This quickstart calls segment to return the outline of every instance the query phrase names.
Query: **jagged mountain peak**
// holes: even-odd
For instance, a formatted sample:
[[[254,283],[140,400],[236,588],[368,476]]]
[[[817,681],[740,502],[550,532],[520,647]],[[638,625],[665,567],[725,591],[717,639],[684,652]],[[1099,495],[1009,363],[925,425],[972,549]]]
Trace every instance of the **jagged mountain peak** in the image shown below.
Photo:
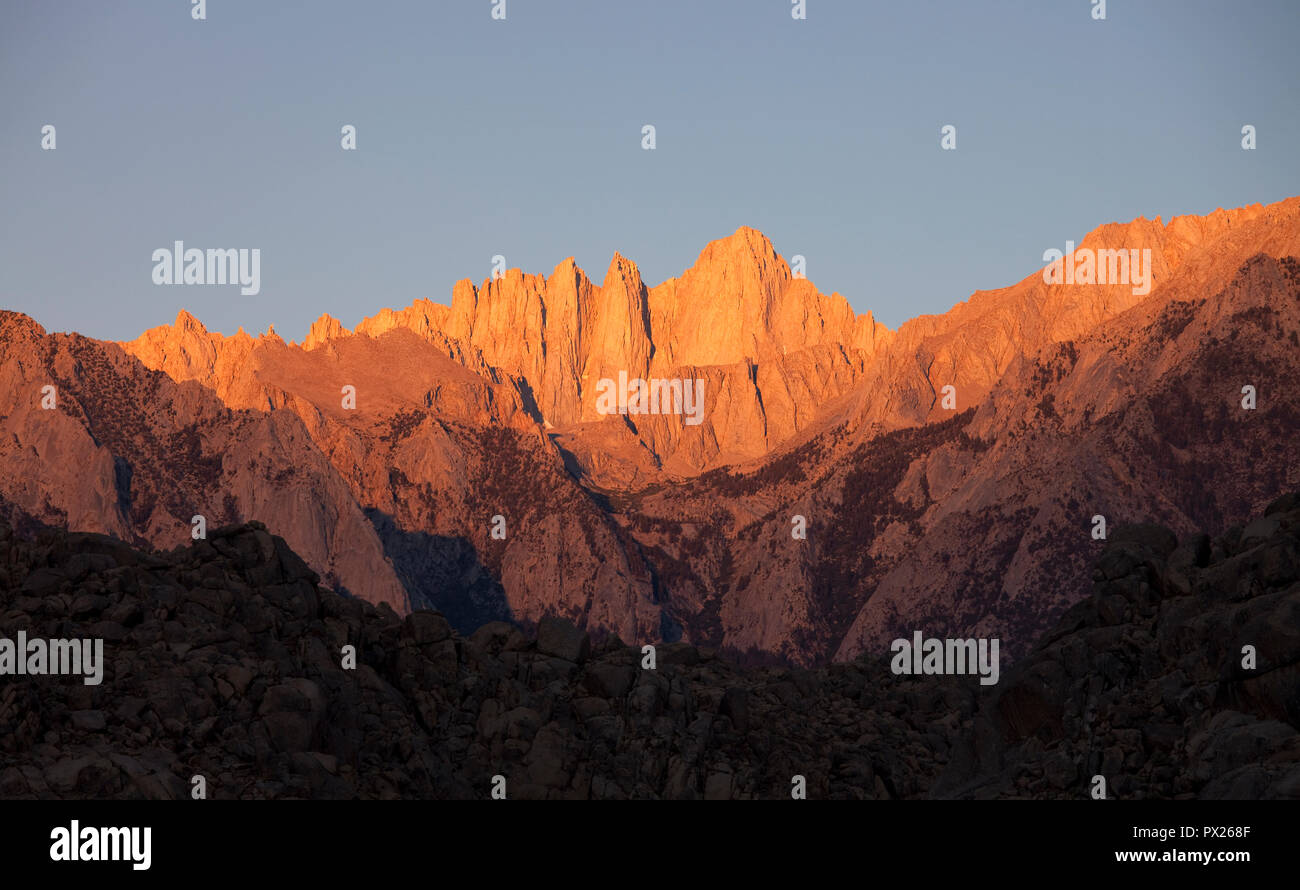
[[[350,335],[351,331],[344,327],[340,321],[327,313],[323,313],[311,326],[302,344],[303,348],[309,350],[325,344],[332,339]]]
[[[124,345],[45,333],[27,318],[0,315],[0,496],[41,518],[167,543],[187,535],[190,515],[264,519],[307,555],[314,569],[360,596],[402,605],[444,596],[470,620],[507,616],[528,622],[559,611],[637,641],[669,636],[806,663],[875,650],[909,628],[1002,636],[1011,653],[1078,595],[1090,519],[1156,518],[1179,530],[1237,522],[1283,481],[1294,485],[1296,416],[1284,397],[1295,370],[1300,322],[1295,255],[1300,255],[1300,199],[1266,207],[1099,227],[1079,244],[1152,251],[1152,291],[1046,283],[1040,269],[1010,287],[980,293],[947,313],[912,320],[893,333],[789,271],[764,237],[746,228],[712,244],[683,276],[646,289],[634,263],[618,252],[599,286],[568,259],[547,277],[515,271],[480,288],[458,282],[450,307],[423,299],[363,320],[352,334],[328,313],[316,321],[300,347],[266,335],[222,337],[186,313]],[[620,379],[688,380],[701,386],[695,414],[598,411],[596,392]],[[58,385],[60,411],[45,411],[39,395],[49,381]],[[1259,394],[1258,411],[1240,406],[1245,384]],[[808,538],[791,537],[792,516],[806,518]],[[508,538],[489,535],[496,515],[507,519]],[[85,468],[78,477],[45,471],[63,465]],[[946,385],[956,387],[955,409],[939,398]]]

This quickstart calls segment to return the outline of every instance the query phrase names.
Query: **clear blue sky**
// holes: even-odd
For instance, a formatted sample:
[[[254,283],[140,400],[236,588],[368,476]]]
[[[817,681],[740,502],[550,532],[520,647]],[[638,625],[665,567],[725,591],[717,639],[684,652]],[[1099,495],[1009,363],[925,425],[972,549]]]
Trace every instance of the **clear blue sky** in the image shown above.
[[[1300,195],[1300,1],[1109,0],[1107,21],[1092,21],[1090,0],[999,2],[807,0],[808,20],[793,21],[788,0],[508,0],[506,21],[491,20],[491,0],[292,2],[209,0],[206,22],[192,21],[189,2],[0,2],[0,306],[29,313],[48,328],[122,340],[189,309],[215,330],[261,332],[271,322],[286,339],[301,339],[311,321],[326,310],[350,326],[366,315],[422,297],[448,303],[455,279],[488,277],[494,253],[526,271],[546,273],[571,254],[599,283],[615,250],[635,259],[651,286],[688,268],[706,242],[748,224],[767,233],[783,255],[804,254],[812,281],[893,327],[918,313],[943,311],[976,289],[1008,285],[1042,265],[1042,253],[1105,222],[1206,211]],[[260,247],[262,292],[246,298],[234,287],[159,287],[151,284],[152,251],[180,239],[192,247]],[[940,126],[958,126],[958,151],[939,150]],[[358,127],[358,152],[340,150],[340,126]],[[1257,126],[1258,150],[1240,150],[1240,128]],[[41,126],[57,126],[57,150],[40,150]],[[646,122],[657,126],[657,150],[639,147]]]

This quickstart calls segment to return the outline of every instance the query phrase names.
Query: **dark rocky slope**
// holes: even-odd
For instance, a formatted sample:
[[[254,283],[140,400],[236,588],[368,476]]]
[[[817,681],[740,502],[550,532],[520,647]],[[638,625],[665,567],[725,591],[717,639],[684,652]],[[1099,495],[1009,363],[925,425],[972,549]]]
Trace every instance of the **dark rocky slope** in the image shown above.
[[[165,554],[146,554],[110,537],[45,529],[31,536],[0,525],[0,637],[104,638],[104,683],[87,687],[79,677],[0,676],[0,797],[187,797],[192,775],[204,775],[210,798],[363,797],[487,798],[495,775],[504,775],[511,798],[789,798],[792,775],[806,776],[809,798],[1028,797],[1088,798],[1093,775],[1106,776],[1110,797],[1298,798],[1300,790],[1300,495],[1276,500],[1266,515],[1213,541],[1202,536],[1178,544],[1168,530],[1144,525],[1115,533],[1095,568],[1095,591],[991,688],[972,678],[895,678],[886,661],[862,659],[817,670],[739,667],[684,643],[659,646],[657,670],[641,669],[641,651],[612,639],[597,647],[563,619],[544,619],[535,640],[500,622],[462,638],[434,611],[406,616],[318,587],[317,576],[279,539],[257,523],[220,529],[203,542]],[[1255,671],[1241,669],[1241,647],[1250,644],[1259,654]],[[357,648],[356,670],[339,666],[344,645]]]

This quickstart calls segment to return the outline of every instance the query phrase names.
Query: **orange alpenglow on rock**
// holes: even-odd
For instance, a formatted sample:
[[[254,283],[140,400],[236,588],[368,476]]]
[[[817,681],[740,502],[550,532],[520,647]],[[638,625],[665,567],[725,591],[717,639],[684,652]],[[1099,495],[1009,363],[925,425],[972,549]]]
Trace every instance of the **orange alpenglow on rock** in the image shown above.
[[[1102,513],[1117,529],[1127,516],[1155,516],[1181,533],[1248,517],[1300,460],[1300,435],[1278,394],[1300,375],[1300,304],[1293,295],[1300,244],[1300,198],[1205,215],[1104,225],[1080,240],[1081,251],[1149,251],[1150,294],[1136,294],[1132,283],[1047,284],[1039,267],[1011,286],[976,293],[943,314],[916,317],[892,331],[798,276],[761,233],[747,227],[708,245],[684,274],[648,288],[634,262],[616,254],[598,285],[569,258],[545,276],[510,269],[494,281],[455,283],[449,306],[422,299],[347,327],[325,314],[297,346],[277,336],[211,333],[189,312],[122,345],[46,332],[25,316],[0,312],[0,509],[158,547],[190,546],[190,517],[203,515],[212,543],[225,523],[258,519],[302,556],[326,585],[398,610],[434,604],[458,627],[566,613],[628,641],[680,639],[809,664],[876,651],[920,626],[948,639],[997,638],[1010,659],[1087,586],[1091,517]],[[626,412],[601,413],[602,381],[625,382]],[[693,410],[677,412],[673,382],[692,382]],[[643,385],[662,410],[641,412]],[[47,386],[57,391],[57,410],[41,408]],[[1240,409],[1244,386],[1257,394],[1252,411]],[[804,517],[806,535],[789,534],[793,516]]]

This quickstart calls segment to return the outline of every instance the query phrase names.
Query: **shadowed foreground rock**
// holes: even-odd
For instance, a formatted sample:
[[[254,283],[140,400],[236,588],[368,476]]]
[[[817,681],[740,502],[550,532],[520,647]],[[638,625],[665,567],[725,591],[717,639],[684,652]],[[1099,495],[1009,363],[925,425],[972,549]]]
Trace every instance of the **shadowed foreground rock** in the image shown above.
[[[809,798],[1056,797],[1087,799],[1093,775],[1105,776],[1110,797],[1300,798],[1300,496],[1289,494],[1244,528],[1178,543],[1168,531],[1148,525],[1117,531],[1096,566],[1094,596],[1074,607],[1034,650],[987,688],[975,678],[895,678],[886,661],[861,661],[816,670],[739,668],[683,643],[658,647],[656,671],[641,669],[642,649],[613,640],[598,646],[562,618],[545,620],[535,641],[511,625],[495,622],[462,639],[437,612],[406,616],[319,588],[315,573],[259,522],[216,530],[206,541],[166,554],[145,554],[109,537],[44,529],[29,540],[0,525],[0,637],[103,638],[106,663],[102,685],[86,686],[79,677],[0,676],[0,797],[185,798],[198,774],[214,798],[363,797],[486,798],[498,773],[512,798],[788,798],[793,775],[805,775]],[[1256,647],[1258,668],[1241,668],[1245,645]],[[356,646],[356,670],[340,667],[346,645]]]

